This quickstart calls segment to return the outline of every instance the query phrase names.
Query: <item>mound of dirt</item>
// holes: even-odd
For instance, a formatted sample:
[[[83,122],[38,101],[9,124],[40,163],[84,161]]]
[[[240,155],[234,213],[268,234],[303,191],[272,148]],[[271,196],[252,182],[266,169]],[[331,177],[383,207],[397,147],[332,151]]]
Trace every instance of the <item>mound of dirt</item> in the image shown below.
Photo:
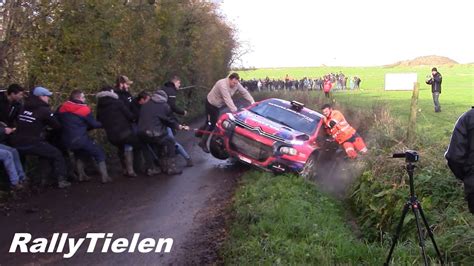
[[[428,55],[430,56],[423,56],[415,58],[416,59],[400,61],[390,65],[387,65],[387,67],[404,66],[412,66],[427,65],[432,66],[447,65],[451,65],[458,64],[458,62],[447,57],[432,55]]]

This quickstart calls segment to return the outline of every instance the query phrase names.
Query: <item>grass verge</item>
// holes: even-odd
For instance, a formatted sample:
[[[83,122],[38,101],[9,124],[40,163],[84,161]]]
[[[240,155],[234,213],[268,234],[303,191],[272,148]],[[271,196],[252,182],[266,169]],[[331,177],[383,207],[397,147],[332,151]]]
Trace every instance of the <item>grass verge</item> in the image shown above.
[[[320,191],[311,183],[306,182],[302,178],[290,175],[280,176],[275,176],[271,174],[252,171],[243,176],[240,187],[236,193],[235,201],[233,206],[234,216],[230,229],[229,239],[222,252],[225,263],[242,265],[255,264],[304,264],[323,265],[347,263],[356,264],[379,265],[383,263],[389,248],[377,243],[367,243],[357,238],[349,225],[346,210],[343,203]],[[421,262],[415,243],[405,242],[395,250],[395,264],[408,264]]]

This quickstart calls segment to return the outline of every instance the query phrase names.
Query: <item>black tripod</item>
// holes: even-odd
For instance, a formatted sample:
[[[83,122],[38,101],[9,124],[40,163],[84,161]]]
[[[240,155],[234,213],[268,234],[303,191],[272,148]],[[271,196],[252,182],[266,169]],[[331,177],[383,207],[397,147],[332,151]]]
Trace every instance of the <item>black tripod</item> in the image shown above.
[[[418,161],[418,154],[414,151],[408,151],[402,155],[403,154],[394,154],[393,157],[395,158],[406,157],[406,168],[409,178],[410,192],[410,196],[405,204],[403,209],[401,218],[397,228],[389,254],[384,265],[389,265],[394,249],[402,229],[404,220],[406,215],[410,208],[411,208],[414,214],[416,223],[419,242],[419,246],[420,246],[425,265],[429,265],[427,256],[425,250],[425,245],[421,229],[420,220],[420,215],[425,226],[436,252],[439,259],[443,266],[443,260],[440,252],[435,241],[434,236],[426,218],[423,211],[421,204],[418,200],[416,196],[414,191],[413,174],[416,166],[412,163]]]

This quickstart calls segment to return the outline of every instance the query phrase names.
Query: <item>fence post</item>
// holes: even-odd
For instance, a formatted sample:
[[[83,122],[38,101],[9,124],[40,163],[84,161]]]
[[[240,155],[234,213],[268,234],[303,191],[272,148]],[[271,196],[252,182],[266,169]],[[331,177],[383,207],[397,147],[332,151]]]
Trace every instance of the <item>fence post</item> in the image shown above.
[[[408,143],[412,143],[415,141],[416,133],[416,126],[417,106],[419,94],[419,83],[415,81],[414,85],[412,97],[411,101],[410,114],[408,127],[407,132],[407,137]]]

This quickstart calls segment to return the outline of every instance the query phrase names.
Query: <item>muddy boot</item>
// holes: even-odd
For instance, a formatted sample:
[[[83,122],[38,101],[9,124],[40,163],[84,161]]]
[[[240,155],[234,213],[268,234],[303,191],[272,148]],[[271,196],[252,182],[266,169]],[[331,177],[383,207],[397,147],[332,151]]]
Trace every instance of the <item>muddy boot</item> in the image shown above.
[[[92,178],[85,173],[84,167],[84,163],[82,160],[78,159],[76,161],[76,169],[78,180],[79,182],[88,181]]]
[[[178,168],[175,162],[175,158],[167,158],[162,160],[165,161],[165,167],[164,172],[169,175],[177,175],[182,173],[182,170],[178,169]]]
[[[131,177],[135,177],[137,176],[134,170],[133,165],[133,151],[125,151],[124,154],[126,170],[126,176]]]
[[[107,168],[105,161],[103,161],[98,163],[98,167],[101,177],[101,182],[103,183],[107,183],[112,181],[112,178],[108,175]]]
[[[148,176],[152,176],[160,174],[161,172],[160,168],[154,167],[150,168],[146,170],[146,175]]]
[[[194,165],[192,160],[193,159],[189,158],[187,159],[186,160],[186,167],[192,167]]]
[[[59,176],[58,179],[58,188],[63,189],[63,188],[67,188],[71,186],[71,183],[64,178],[66,177],[63,177]]]

